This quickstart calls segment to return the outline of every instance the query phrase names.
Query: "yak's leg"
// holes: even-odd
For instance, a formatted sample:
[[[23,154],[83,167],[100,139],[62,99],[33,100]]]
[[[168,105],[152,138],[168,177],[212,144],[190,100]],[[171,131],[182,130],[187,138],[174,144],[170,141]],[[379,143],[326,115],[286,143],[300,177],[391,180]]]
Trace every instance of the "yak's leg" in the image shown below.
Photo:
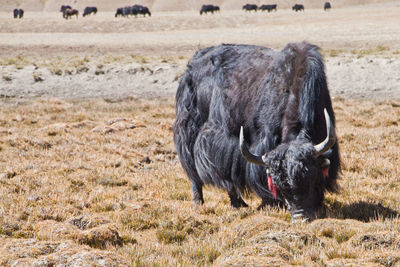
[[[193,180],[192,182],[192,186],[193,198],[193,202],[198,205],[200,205],[204,204],[203,194],[202,187],[204,185],[196,183]]]
[[[249,207],[248,206],[244,201],[241,196],[236,193],[235,191],[230,191],[232,192],[228,192],[229,198],[230,198],[231,206],[235,208],[245,207]]]

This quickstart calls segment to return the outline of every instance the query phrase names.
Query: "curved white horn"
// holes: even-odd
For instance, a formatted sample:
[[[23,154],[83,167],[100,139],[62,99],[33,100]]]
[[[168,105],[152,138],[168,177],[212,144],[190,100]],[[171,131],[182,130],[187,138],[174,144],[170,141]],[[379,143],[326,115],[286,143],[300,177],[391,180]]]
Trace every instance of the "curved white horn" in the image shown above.
[[[240,145],[240,149],[243,157],[248,161],[255,164],[263,166],[267,166],[266,165],[262,159],[262,158],[263,157],[254,155],[250,152],[244,139],[243,128],[243,126],[241,126],[240,133],[239,141]]]
[[[315,157],[317,158],[318,157],[327,151],[336,143],[336,139],[335,130],[333,129],[332,122],[326,109],[325,107],[324,112],[325,117],[327,132],[327,136],[320,144],[314,145],[314,147],[316,151]]]

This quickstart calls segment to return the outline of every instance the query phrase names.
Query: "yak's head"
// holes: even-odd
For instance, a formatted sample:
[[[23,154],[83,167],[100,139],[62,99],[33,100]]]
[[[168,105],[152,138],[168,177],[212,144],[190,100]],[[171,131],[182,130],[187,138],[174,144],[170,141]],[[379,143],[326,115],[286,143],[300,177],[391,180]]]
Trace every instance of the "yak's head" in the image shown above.
[[[328,176],[329,166],[330,163],[326,156],[327,151],[335,144],[336,140],[335,133],[328,112],[324,109],[327,131],[327,136],[325,140],[319,144],[313,145],[310,140],[303,137],[299,137],[294,140],[287,143],[282,143],[274,149],[261,156],[254,155],[250,153],[244,139],[242,127],[240,134],[240,147],[243,157],[250,162],[258,165],[265,166],[267,171],[268,187],[274,198],[279,198],[284,201],[291,214],[292,221],[302,220],[305,221],[315,218],[322,204],[325,187],[325,180]]]

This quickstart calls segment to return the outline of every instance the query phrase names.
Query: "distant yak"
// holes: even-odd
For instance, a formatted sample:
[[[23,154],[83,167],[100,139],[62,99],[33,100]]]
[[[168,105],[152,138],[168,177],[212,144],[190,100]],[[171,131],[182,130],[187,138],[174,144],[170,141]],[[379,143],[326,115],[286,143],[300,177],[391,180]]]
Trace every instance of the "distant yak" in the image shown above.
[[[65,9],[63,13],[63,17],[66,19],[70,19],[72,16],[76,16],[77,20],[78,19],[79,11],[76,9]]]
[[[292,10],[297,11],[295,12],[300,11],[304,11],[304,5],[300,4],[295,4],[292,8]]]
[[[329,2],[325,2],[324,5],[324,11],[326,11],[330,9],[331,9],[331,3]]]
[[[141,5],[135,4],[137,5],[132,6],[132,12],[136,12],[138,16],[139,15],[143,15],[145,17],[146,15],[151,16],[151,13],[148,7]],[[135,13],[134,15],[136,15]]]
[[[213,14],[215,12],[219,12],[220,10],[219,6],[209,5],[202,5],[201,9],[200,10],[200,15],[209,13],[209,12]]]
[[[119,8],[116,10],[115,17],[121,16],[124,17],[128,17],[131,15],[137,17],[137,15],[142,15],[145,17],[146,15],[151,16],[151,13],[148,7],[140,5],[135,5],[133,6],[128,6],[120,8]]]
[[[243,6],[242,9],[246,11],[253,11],[257,12],[258,7],[256,6],[258,5],[252,4],[247,4]]]
[[[97,7],[86,7],[84,10],[83,14],[81,15],[84,17],[91,14],[96,14],[98,10]]]
[[[60,12],[63,12],[67,9],[71,9],[73,8],[69,5],[62,5],[60,9]]]
[[[24,10],[22,9],[14,9],[13,12],[13,16],[15,19],[18,18],[22,18],[24,14]]]
[[[269,12],[273,11],[277,11],[277,4],[269,4],[267,5],[261,5],[258,9],[262,11],[267,11]]]

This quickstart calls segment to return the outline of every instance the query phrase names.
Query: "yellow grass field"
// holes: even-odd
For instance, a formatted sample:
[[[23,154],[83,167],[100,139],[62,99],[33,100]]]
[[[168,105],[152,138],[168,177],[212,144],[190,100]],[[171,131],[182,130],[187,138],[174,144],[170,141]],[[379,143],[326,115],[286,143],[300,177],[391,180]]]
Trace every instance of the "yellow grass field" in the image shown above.
[[[191,201],[191,186],[179,164],[172,140],[171,128],[174,118],[173,100],[168,98],[152,100],[133,99],[115,103],[99,100],[73,101],[54,99],[24,101],[18,104],[3,103],[0,110],[0,147],[2,156],[0,184],[1,207],[0,232],[1,236],[0,263],[5,265],[47,262],[47,266],[60,263],[63,256],[79,254],[83,249],[91,251],[95,257],[104,257],[110,264],[147,265],[207,265],[215,262],[219,265],[332,265],[347,264],[361,266],[394,263],[399,261],[400,235],[399,207],[400,167],[400,126],[398,122],[400,101],[375,102],[339,99],[334,101],[343,165],[340,194],[327,195],[325,202],[328,208],[327,218],[300,225],[290,225],[288,212],[281,209],[255,210],[260,201],[252,194],[245,199],[251,207],[237,210],[230,207],[227,194],[214,188],[205,188],[205,206],[196,208]],[[29,241],[35,245],[24,245]]]
[[[154,12],[151,18],[114,18],[110,9],[85,19],[65,21],[58,12],[27,12],[23,20],[13,20],[10,12],[0,12],[0,266],[315,266],[400,266],[400,2],[370,1],[368,5],[347,5],[342,1],[339,8],[324,13],[322,9],[312,8],[301,14],[284,7],[275,13],[246,14],[239,10],[231,9],[212,16],[199,16],[195,10]],[[204,191],[205,205],[197,206],[192,203],[191,185],[180,165],[172,139],[172,125],[175,119],[174,96],[177,85],[189,59],[197,49],[222,43],[250,43],[282,49],[287,42],[310,41],[320,46],[326,62],[326,71],[337,121],[337,133],[341,151],[342,168],[339,194],[326,194],[327,217],[303,224],[290,224],[290,214],[284,209],[272,208],[257,210],[260,200],[253,193],[244,197],[250,208],[232,209],[226,192],[207,186]],[[14,2],[6,1],[9,9]]]

